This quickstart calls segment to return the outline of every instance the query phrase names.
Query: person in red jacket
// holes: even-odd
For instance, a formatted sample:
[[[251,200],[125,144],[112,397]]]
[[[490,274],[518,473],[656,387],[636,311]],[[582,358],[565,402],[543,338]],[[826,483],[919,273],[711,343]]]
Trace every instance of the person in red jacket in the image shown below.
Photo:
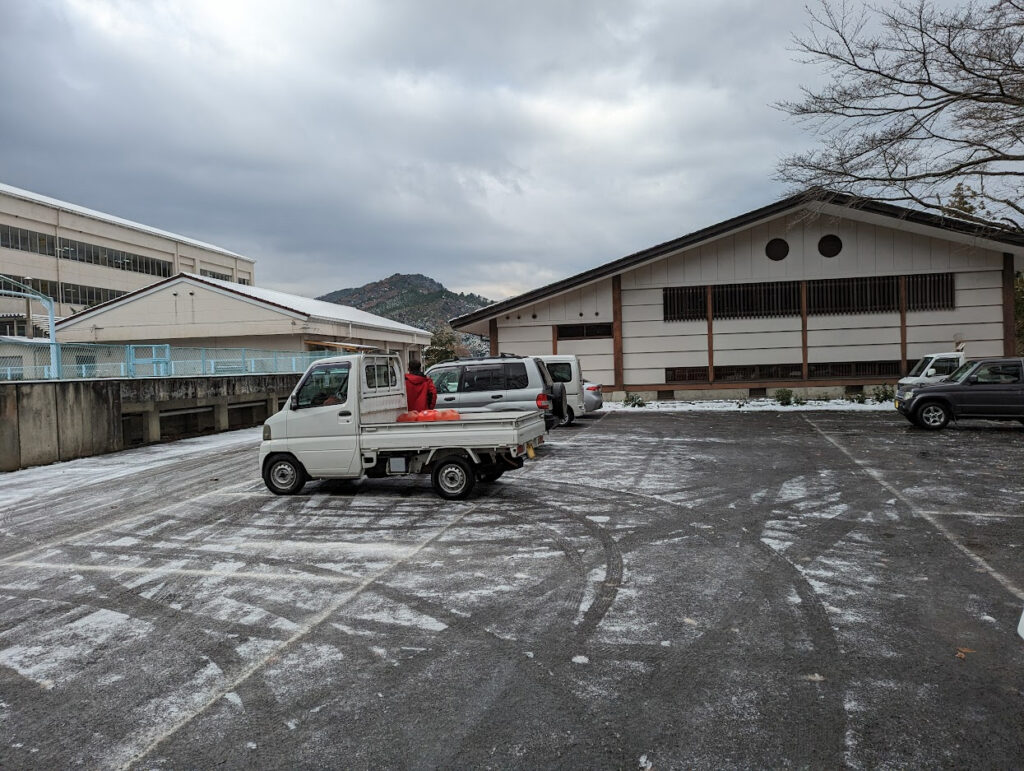
[[[437,393],[434,383],[430,378],[423,375],[420,362],[412,359],[409,364],[409,371],[405,376],[405,385],[407,393],[407,403],[409,411],[421,411],[434,408],[437,400]]]

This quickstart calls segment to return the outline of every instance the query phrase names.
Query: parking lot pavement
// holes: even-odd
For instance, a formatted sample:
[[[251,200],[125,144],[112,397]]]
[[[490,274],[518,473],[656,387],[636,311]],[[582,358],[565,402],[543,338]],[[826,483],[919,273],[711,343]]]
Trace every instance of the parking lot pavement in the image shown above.
[[[724,413],[613,413],[552,433],[541,458],[460,503],[437,499],[425,478],[313,483],[295,497],[272,497],[258,479],[253,430],[4,475],[0,495],[0,767],[605,767],[1013,767],[1024,761],[1024,642],[1015,633],[1024,603],[1024,428],[982,423],[926,434],[888,413]]]

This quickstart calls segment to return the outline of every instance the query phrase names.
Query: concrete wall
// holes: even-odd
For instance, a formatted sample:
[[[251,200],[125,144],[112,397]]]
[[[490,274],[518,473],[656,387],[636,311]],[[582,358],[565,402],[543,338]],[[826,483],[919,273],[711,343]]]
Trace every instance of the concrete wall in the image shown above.
[[[248,423],[253,426],[277,410],[281,401],[290,393],[300,374],[195,378],[157,378],[151,379],[0,383],[0,471],[8,471],[120,450],[132,444],[155,442],[181,435],[180,429],[171,423],[183,414],[205,412],[212,414],[206,430],[222,431],[239,422],[230,418],[230,411],[240,407],[259,407],[248,412],[254,418]],[[140,437],[127,436],[131,426],[139,426]]]
[[[35,382],[0,384],[0,470],[5,471],[110,452],[122,449],[120,390],[117,381],[62,381],[57,383]]]

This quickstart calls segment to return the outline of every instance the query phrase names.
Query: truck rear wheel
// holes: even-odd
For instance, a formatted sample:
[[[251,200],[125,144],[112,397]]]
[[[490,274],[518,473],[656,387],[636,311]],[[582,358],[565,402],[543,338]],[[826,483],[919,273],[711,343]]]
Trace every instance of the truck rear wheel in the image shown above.
[[[271,492],[278,495],[288,495],[296,493],[302,488],[307,480],[306,472],[300,463],[292,457],[287,455],[278,455],[270,458],[264,465],[263,478],[266,485]]]
[[[465,499],[472,491],[476,482],[476,476],[470,462],[460,457],[453,456],[444,459],[435,464],[431,475],[433,488],[440,497],[452,500]]]

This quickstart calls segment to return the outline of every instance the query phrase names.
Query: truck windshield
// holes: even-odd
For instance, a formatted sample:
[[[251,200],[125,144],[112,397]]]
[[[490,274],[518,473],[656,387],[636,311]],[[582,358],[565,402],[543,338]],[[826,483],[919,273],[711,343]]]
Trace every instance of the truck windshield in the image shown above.
[[[918,361],[909,373],[908,377],[918,377],[923,375],[927,370],[932,360],[932,356],[925,356]]]
[[[975,362],[966,362],[958,368],[947,377],[946,380],[959,383],[965,380],[969,372],[970,372],[975,368],[976,364]]]

